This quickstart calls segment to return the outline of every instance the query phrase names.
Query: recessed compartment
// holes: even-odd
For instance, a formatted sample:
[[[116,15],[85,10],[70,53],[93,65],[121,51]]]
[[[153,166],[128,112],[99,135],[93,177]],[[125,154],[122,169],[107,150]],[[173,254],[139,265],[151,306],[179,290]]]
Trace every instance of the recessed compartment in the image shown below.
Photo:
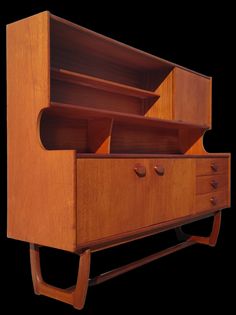
[[[144,126],[134,126],[128,123],[114,123],[112,132],[111,147],[110,149],[111,153],[122,153],[126,154],[137,153],[141,154],[144,153],[154,154],[171,153],[181,153],[180,150],[179,144],[178,129],[173,129]]]
[[[41,142],[46,149],[51,150],[60,149],[69,150],[73,149],[81,153],[105,153],[103,154],[116,153],[126,154],[128,153],[151,154],[183,153],[180,138],[183,130],[188,131],[198,130],[197,137],[204,132],[204,127],[200,126],[190,125],[169,120],[156,119],[129,114],[124,115],[118,112],[101,110],[85,107],[59,103],[51,103],[51,107],[42,111],[39,125]],[[197,138],[193,137],[187,142],[188,146],[193,145]]]

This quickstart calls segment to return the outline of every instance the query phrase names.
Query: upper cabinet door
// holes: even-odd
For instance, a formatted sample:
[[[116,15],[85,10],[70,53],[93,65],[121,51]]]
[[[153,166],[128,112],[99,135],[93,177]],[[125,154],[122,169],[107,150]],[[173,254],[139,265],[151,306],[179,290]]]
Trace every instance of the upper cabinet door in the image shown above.
[[[175,68],[173,72],[173,115],[175,120],[179,120],[202,125],[211,126],[211,79],[179,68]]]

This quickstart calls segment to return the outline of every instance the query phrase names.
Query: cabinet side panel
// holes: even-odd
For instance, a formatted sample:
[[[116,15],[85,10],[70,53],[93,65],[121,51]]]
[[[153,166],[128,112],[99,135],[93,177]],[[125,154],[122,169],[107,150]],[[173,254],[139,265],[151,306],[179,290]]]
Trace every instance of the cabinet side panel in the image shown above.
[[[174,115],[173,119],[181,121],[184,121],[203,125],[204,124],[209,127],[211,126],[211,79],[193,73],[176,67],[173,72],[173,109]]]
[[[46,151],[40,143],[39,130],[40,113],[43,108],[49,106],[50,98],[50,84],[49,69],[50,65],[49,54],[49,14],[45,12],[7,26],[7,114],[8,138],[8,237],[52,247],[74,251],[76,234],[75,229],[75,151]]]

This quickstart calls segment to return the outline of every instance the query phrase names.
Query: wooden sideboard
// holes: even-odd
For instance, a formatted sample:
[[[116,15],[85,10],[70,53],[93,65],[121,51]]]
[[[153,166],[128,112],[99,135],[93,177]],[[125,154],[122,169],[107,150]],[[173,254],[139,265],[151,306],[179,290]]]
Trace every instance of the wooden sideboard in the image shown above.
[[[30,243],[31,270],[35,293],[45,295],[68,303],[79,309],[83,308],[88,286],[100,283],[144,264],[191,245],[198,243],[215,246],[220,228],[221,210],[230,206],[230,153],[207,153],[202,145],[205,131],[211,128],[211,78],[133,48],[45,12],[33,16],[7,25],[7,96],[8,130],[8,237]],[[179,244],[91,279],[90,274],[90,261],[92,252],[157,233],[176,228]],[[73,288],[61,289],[45,283],[40,270],[40,245],[80,254],[77,283]],[[209,237],[186,235],[180,226],[209,216],[214,216],[212,231]]]

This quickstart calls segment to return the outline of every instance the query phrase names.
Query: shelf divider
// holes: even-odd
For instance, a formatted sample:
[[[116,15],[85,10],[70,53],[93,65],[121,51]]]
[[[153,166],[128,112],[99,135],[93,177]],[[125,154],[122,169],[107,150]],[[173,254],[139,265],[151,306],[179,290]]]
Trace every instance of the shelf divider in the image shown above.
[[[88,123],[88,143],[89,151],[94,153],[101,154],[109,154],[110,152],[111,135],[113,123],[113,119],[105,118],[101,118],[99,119],[89,120]]]

